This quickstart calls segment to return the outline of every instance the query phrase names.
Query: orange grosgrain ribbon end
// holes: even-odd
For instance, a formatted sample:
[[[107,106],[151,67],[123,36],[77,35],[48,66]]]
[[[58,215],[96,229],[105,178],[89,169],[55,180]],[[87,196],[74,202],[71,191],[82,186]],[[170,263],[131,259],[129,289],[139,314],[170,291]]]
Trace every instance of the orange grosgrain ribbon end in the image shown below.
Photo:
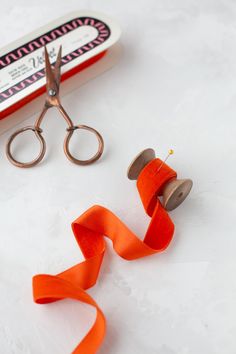
[[[119,256],[126,260],[133,260],[160,252],[166,249],[172,239],[174,231],[174,225],[168,214],[162,206],[158,198],[161,194],[164,186],[169,180],[176,177],[176,173],[168,166],[158,159],[154,159],[143,169],[137,181],[137,185],[144,208],[146,212],[151,218],[144,240],[142,241],[115,215],[107,209],[101,206],[95,205],[89,209],[73,222],[72,227],[75,237],[84,256],[85,260],[71,268],[55,276],[43,274],[34,276],[33,281],[33,294],[35,302],[41,304],[53,302],[67,298],[78,300],[95,308],[97,312],[95,321],[89,332],[74,350],[73,354],[95,354],[98,350],[104,338],[106,327],[106,323],[104,315],[96,303],[85,291],[94,286],[98,278],[99,273],[105,250],[105,244],[104,235],[112,241],[114,249]],[[160,170],[157,170],[163,164]]]

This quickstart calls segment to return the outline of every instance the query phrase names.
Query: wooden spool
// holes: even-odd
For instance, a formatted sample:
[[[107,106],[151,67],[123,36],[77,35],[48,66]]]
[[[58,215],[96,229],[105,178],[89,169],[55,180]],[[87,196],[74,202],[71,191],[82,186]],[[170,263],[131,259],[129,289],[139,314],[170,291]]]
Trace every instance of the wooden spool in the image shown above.
[[[174,179],[167,183],[166,184],[163,190],[163,198],[162,203],[164,207],[167,211],[171,211],[180,205],[186,198],[190,192],[192,187],[193,183],[191,179]],[[137,180],[140,173],[147,164],[152,160],[156,158],[155,152],[152,148],[147,148],[137,155],[128,168],[127,175],[130,180]]]

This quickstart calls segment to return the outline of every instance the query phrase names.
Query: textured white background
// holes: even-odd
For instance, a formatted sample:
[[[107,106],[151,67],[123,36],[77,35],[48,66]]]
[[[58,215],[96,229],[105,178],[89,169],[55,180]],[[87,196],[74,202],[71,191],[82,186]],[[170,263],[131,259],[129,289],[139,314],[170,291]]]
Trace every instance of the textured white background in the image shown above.
[[[68,12],[82,8],[101,11],[115,17],[122,27],[123,56],[114,68],[63,98],[63,103],[76,121],[94,126],[103,134],[106,144],[105,156],[96,164],[85,168],[74,166],[64,158],[62,144],[65,126],[56,111],[51,111],[44,125],[45,134],[48,144],[48,156],[38,168],[27,170],[17,169],[6,162],[4,147],[10,131],[1,136],[0,143],[0,336],[0,354],[65,354],[71,351],[87,331],[94,318],[94,313],[89,307],[70,301],[44,306],[34,305],[31,293],[31,276],[43,272],[54,274],[80,261],[82,257],[71,232],[70,223],[89,206],[99,203],[109,207],[142,237],[148,224],[134,184],[126,178],[126,169],[131,159],[142,149],[149,146],[156,149],[160,157],[164,157],[168,148],[173,147],[176,153],[168,163],[178,171],[180,177],[188,177],[194,179],[194,189],[186,202],[170,214],[177,226],[174,240],[166,253],[131,263],[121,260],[109,247],[98,284],[90,292],[104,311],[108,321],[108,332],[100,354],[236,354],[236,264],[235,253],[236,171],[235,167],[236,101],[236,2],[232,0],[145,0],[133,1],[15,0],[1,1],[0,22],[1,31],[0,44],[4,45],[51,20]],[[81,140],[82,156],[89,152],[85,147],[87,141]],[[25,123],[33,123],[35,115]],[[21,145],[23,154],[25,147]]]

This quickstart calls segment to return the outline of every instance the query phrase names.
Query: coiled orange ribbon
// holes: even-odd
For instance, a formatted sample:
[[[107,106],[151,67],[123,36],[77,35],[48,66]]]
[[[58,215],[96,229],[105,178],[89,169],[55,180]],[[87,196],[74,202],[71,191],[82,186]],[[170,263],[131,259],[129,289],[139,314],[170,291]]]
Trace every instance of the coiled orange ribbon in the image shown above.
[[[43,274],[34,276],[33,281],[33,296],[36,303],[43,304],[57,301],[62,299],[69,298],[79,300],[96,308],[97,314],[96,319],[90,330],[84,338],[74,350],[73,354],[95,354],[99,348],[104,338],[106,325],[105,318],[101,310],[93,299],[87,294],[85,290],[90,288],[96,283],[103,258],[105,250],[105,246],[104,235],[112,240],[114,250],[123,258],[127,260],[132,260],[136,259],[160,252],[167,248],[173,236],[174,230],[174,226],[168,214],[162,206],[158,198],[162,193],[163,188],[167,182],[176,177],[176,172],[159,159],[153,159],[141,172],[137,181],[137,187],[146,213],[152,218],[147,231],[143,242],[116,216],[110,211],[104,207],[95,205],[89,209],[76,220],[72,224],[73,232],[85,258],[85,261],[55,276]]]

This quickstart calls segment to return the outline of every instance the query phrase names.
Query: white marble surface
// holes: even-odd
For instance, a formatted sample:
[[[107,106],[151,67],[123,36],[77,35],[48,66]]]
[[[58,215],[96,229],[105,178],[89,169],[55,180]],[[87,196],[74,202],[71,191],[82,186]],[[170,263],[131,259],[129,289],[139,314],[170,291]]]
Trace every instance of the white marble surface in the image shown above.
[[[33,304],[31,290],[31,276],[37,273],[46,272],[54,274],[80,261],[82,257],[71,232],[70,223],[84,210],[95,203],[100,203],[112,209],[140,236],[144,234],[148,221],[143,212],[134,183],[126,179],[126,168],[136,153],[147,146],[154,147],[162,158],[170,147],[175,148],[175,154],[169,162],[181,176],[194,179],[194,189],[186,202],[170,214],[177,226],[174,241],[165,253],[132,263],[123,261],[109,248],[97,286],[90,291],[106,314],[108,322],[108,333],[100,354],[236,354],[236,260],[235,256],[236,240],[235,226],[236,198],[235,138],[236,128],[236,2],[231,0],[196,0],[82,1],[11,0],[1,2],[0,20],[1,26],[0,44],[4,45],[31,30],[71,10],[86,8],[101,11],[114,16],[122,26],[123,56],[117,66],[63,98],[63,103],[75,120],[94,126],[104,134],[106,149],[103,159],[93,166],[80,168],[69,163],[61,152],[65,126],[55,111],[50,113],[44,125],[45,135],[48,142],[48,155],[44,162],[35,169],[21,170],[9,165],[4,154],[4,145],[11,130],[0,137],[0,207],[1,221],[0,244],[0,352],[4,354],[68,354],[83,336],[93,320],[94,312],[77,302],[65,301],[47,306]],[[87,152],[84,139],[81,145],[83,155]],[[28,125],[35,120],[33,116],[27,120]],[[23,144],[21,154],[26,150]]]

